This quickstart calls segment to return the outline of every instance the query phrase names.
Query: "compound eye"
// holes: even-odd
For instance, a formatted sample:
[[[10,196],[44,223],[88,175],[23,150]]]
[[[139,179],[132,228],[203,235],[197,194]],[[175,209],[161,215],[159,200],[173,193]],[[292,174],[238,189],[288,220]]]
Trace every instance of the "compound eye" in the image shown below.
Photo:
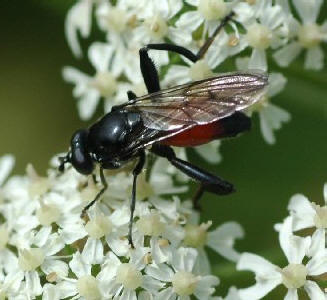
[[[83,129],[76,131],[72,138],[71,143],[71,162],[73,166],[78,172],[82,174],[87,175],[91,174],[93,172],[94,166],[93,161],[89,152],[88,151],[87,146],[87,142],[88,130]]]

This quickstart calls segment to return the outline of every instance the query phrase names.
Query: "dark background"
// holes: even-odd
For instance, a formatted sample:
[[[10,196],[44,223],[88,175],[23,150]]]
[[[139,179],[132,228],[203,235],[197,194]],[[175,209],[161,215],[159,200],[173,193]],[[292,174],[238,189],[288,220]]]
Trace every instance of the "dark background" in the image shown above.
[[[278,244],[278,235],[273,229],[273,224],[282,221],[287,214],[286,208],[290,197],[296,193],[305,193],[312,201],[323,202],[322,190],[324,182],[327,182],[327,68],[319,72],[304,71],[303,57],[292,64],[290,68],[283,70],[284,75],[289,79],[286,89],[274,99],[274,103],[288,110],[292,115],[292,121],[277,132],[277,143],[273,147],[264,142],[260,132],[258,118],[254,116],[253,129],[239,138],[224,142],[221,151],[224,161],[217,166],[209,165],[195,154],[191,154],[191,160],[234,183],[238,192],[229,197],[219,198],[208,195],[203,200],[203,219],[212,219],[216,225],[229,220],[236,220],[244,226],[247,237],[236,245],[242,251],[255,252],[282,266],[286,263]],[[66,151],[73,131],[90,123],[82,123],[78,118],[75,102],[71,95],[73,88],[62,80],[61,68],[66,65],[76,66],[86,72],[92,69],[87,64],[86,59],[79,61],[72,56],[64,37],[64,18],[68,8],[73,1],[62,0],[42,1],[0,0],[1,16],[0,20],[1,36],[0,59],[1,63],[0,80],[0,154],[13,153],[17,160],[14,173],[23,174],[27,163],[32,163],[40,174],[44,174],[47,168],[49,159],[56,153]],[[222,280],[221,288],[225,290],[228,285],[247,286],[250,273],[235,273],[233,265],[211,253],[215,272]],[[269,295],[264,299],[278,299],[280,290]],[[326,14],[318,19],[326,19]],[[327,11],[326,6],[320,11]]]

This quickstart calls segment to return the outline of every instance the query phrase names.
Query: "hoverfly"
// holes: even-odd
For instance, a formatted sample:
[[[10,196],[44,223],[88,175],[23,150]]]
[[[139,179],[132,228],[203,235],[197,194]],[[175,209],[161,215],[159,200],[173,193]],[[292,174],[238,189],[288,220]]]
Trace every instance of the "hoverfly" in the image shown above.
[[[234,13],[230,13],[222,22],[196,55],[184,47],[168,44],[152,44],[140,49],[140,65],[143,77],[149,94],[138,98],[132,91],[128,92],[129,101],[124,104],[115,107],[89,128],[76,131],[72,136],[70,150],[65,157],[61,158],[60,170],[63,171],[65,163],[71,163],[74,168],[82,174],[89,175],[93,173],[95,163],[100,164],[100,176],[103,187],[92,202],[85,207],[82,214],[97,201],[107,188],[103,169],[117,169],[136,157],[138,161],[133,171],[133,180],[130,221],[129,226],[129,241],[132,246],[132,228],[136,196],[136,181],[145,164],[145,148],[157,155],[165,158],[178,169],[200,183],[201,187],[195,198],[196,204],[204,190],[221,195],[229,194],[234,191],[233,185],[226,181],[186,161],[177,158],[171,146],[187,147],[201,145],[216,139],[235,136],[239,133],[250,129],[251,121],[242,111],[256,102],[262,97],[268,81],[267,75],[261,72],[239,72],[224,74],[211,78],[193,82],[162,90],[160,88],[159,77],[153,62],[148,55],[149,49],[171,51],[181,54],[194,62],[201,59],[217,34],[221,29],[232,17]]]

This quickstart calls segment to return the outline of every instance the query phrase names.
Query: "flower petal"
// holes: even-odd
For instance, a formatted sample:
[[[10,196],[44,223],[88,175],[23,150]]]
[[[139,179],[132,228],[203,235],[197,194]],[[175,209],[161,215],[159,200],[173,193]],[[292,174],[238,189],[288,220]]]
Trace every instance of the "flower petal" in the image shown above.
[[[90,1],[79,1],[70,9],[67,15],[65,23],[65,32],[68,43],[71,49],[75,56],[80,57],[82,56],[82,52],[78,40],[77,32],[78,30],[85,39],[90,33],[91,26],[91,22],[92,2]]]
[[[287,122],[291,119],[290,114],[285,110],[281,108],[270,103],[268,103],[268,105],[263,108],[259,113],[260,119],[260,125],[262,134],[266,142],[270,144],[274,144],[275,142],[275,137],[273,131],[273,130],[277,130],[281,128],[282,124],[282,123]]]
[[[195,249],[191,248],[180,248],[176,251],[174,251],[172,258],[172,264],[173,268],[177,271],[181,271],[192,272],[195,262],[197,256],[197,252]]]
[[[258,70],[267,71],[267,62],[265,50],[254,48],[249,62],[249,69]]]
[[[100,96],[99,92],[95,89],[91,89],[78,101],[77,106],[80,118],[83,120],[87,120],[91,118],[95,111],[100,98]]]
[[[305,68],[308,69],[316,70],[320,70],[323,68],[324,64],[324,53],[321,47],[320,46],[316,46],[316,47],[308,49],[306,54],[305,61]]]
[[[112,58],[113,52],[113,47],[105,43],[95,42],[90,47],[88,53],[88,57],[91,63],[95,69],[99,72],[103,72],[108,71],[110,59]]]
[[[237,261],[240,255],[237,251],[233,249],[233,244],[234,246],[235,239],[243,238],[244,232],[242,228],[238,223],[234,222],[226,222],[213,231],[208,233],[208,240],[207,244],[218,253],[228,259],[233,261]]]
[[[164,264],[159,264],[161,265],[150,265],[146,267],[146,274],[147,274],[156,279],[159,280],[167,282],[170,282],[174,273],[171,268]]]
[[[42,300],[59,300],[60,298],[60,291],[56,285],[50,284],[45,284],[43,288]]]
[[[190,11],[181,15],[179,19],[177,20],[176,25],[177,27],[181,27],[186,29],[192,32],[198,28],[201,24],[203,21],[203,20],[198,11]]]
[[[325,294],[324,293],[316,282],[314,282],[309,280],[305,283],[304,288],[307,293],[309,297],[309,299],[320,300],[325,300],[326,298]]]
[[[45,261],[41,266],[42,271],[46,274],[49,274],[53,272],[57,274],[59,278],[60,277],[67,277],[69,269],[67,264],[64,262],[60,260],[54,259],[49,259]]]
[[[273,56],[278,65],[283,67],[287,67],[300,53],[302,49],[301,45],[297,42],[291,42],[291,43],[281,48],[274,53]]]
[[[295,8],[300,16],[304,24],[310,23],[314,23],[317,19],[323,0],[293,0],[293,4]]]
[[[274,265],[265,259],[257,255],[249,253],[242,253],[239,260],[237,264],[237,270],[249,270],[255,272],[258,277],[262,280],[268,280],[266,281],[278,279],[281,283],[281,276],[278,270],[278,267]]]
[[[30,296],[36,296],[41,294],[42,292],[42,288],[39,275],[37,271],[28,271],[30,272],[26,272],[25,277],[26,285],[26,289],[28,292]]]
[[[210,264],[207,254],[203,248],[199,248],[201,249],[198,249],[198,254],[195,265],[194,264],[193,272],[196,274],[205,275],[210,274],[211,271]]]
[[[284,221],[283,225],[281,227],[279,234],[279,239],[280,245],[284,253],[287,258],[289,263],[297,264],[301,264],[303,259],[309,248],[311,243],[311,237],[304,238],[297,236],[293,235],[292,227],[293,217],[287,217]]]
[[[296,300],[300,299],[298,297],[297,289],[288,289],[288,291],[284,299],[285,300]]]
[[[299,230],[305,228],[313,227],[315,225],[314,220],[316,213],[307,197],[301,194],[297,194],[292,196],[288,205],[288,209],[291,213],[293,216],[293,229],[294,231]]]
[[[266,295],[278,285],[281,283],[278,279],[274,279],[276,280],[270,280],[257,282],[256,284],[248,288],[240,289],[239,290],[239,297],[243,300],[250,300],[248,299],[255,300],[260,299],[264,297]]]
[[[201,299],[206,299],[215,292],[215,285],[216,287],[219,283],[219,281],[218,277],[210,275],[206,276],[203,276],[199,282],[197,284],[195,292],[194,290],[194,294],[198,299],[203,300]]]
[[[0,159],[0,187],[12,170],[14,166],[15,160],[14,156],[9,154],[5,154],[7,155],[3,155]]]
[[[69,263],[69,265],[71,269],[75,274],[78,278],[79,277],[86,275],[90,275],[91,273],[91,265],[85,263],[82,256],[79,252],[75,252],[72,259]]]
[[[103,245],[100,239],[91,238],[89,237],[83,249],[82,256],[85,263],[90,264],[100,264],[102,263],[104,258],[103,251]]]
[[[156,295],[155,299],[158,300],[175,300],[176,298],[176,294],[174,292],[172,287],[168,287],[168,288],[161,291]]]
[[[287,82],[287,80],[285,76],[284,76],[280,73],[272,73],[270,74],[269,75],[269,84],[268,91],[267,93],[269,97],[272,97],[276,95],[282,91],[284,89]]]
[[[162,289],[164,285],[165,284],[158,280],[157,280],[150,276],[146,275],[145,275],[141,278],[143,278],[142,287],[152,293],[156,293],[157,292],[161,289]]]
[[[312,236],[311,246],[310,247],[307,253],[307,256],[312,257],[319,256],[320,254],[324,254],[325,250],[326,240],[325,232],[325,228],[319,228],[321,229],[317,229]]]

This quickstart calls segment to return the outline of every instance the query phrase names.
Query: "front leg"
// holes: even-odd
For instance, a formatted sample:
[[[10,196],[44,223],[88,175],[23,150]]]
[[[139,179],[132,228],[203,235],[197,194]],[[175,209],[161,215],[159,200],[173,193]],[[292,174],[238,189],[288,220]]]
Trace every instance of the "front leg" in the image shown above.
[[[132,237],[133,221],[135,208],[136,200],[136,191],[137,177],[141,172],[145,164],[145,152],[141,151],[139,155],[139,160],[136,166],[133,171],[133,177],[132,196],[130,206],[130,215],[129,226],[128,241],[132,248],[134,248]]]
[[[108,187],[108,185],[105,178],[103,169],[104,168],[100,167],[100,176],[101,182],[103,186],[103,187],[98,193],[94,199],[86,206],[84,208],[82,211],[81,216],[81,218],[84,218],[86,214],[86,213],[90,207],[94,205],[97,200],[98,200]],[[95,178],[94,176],[93,179]]]

